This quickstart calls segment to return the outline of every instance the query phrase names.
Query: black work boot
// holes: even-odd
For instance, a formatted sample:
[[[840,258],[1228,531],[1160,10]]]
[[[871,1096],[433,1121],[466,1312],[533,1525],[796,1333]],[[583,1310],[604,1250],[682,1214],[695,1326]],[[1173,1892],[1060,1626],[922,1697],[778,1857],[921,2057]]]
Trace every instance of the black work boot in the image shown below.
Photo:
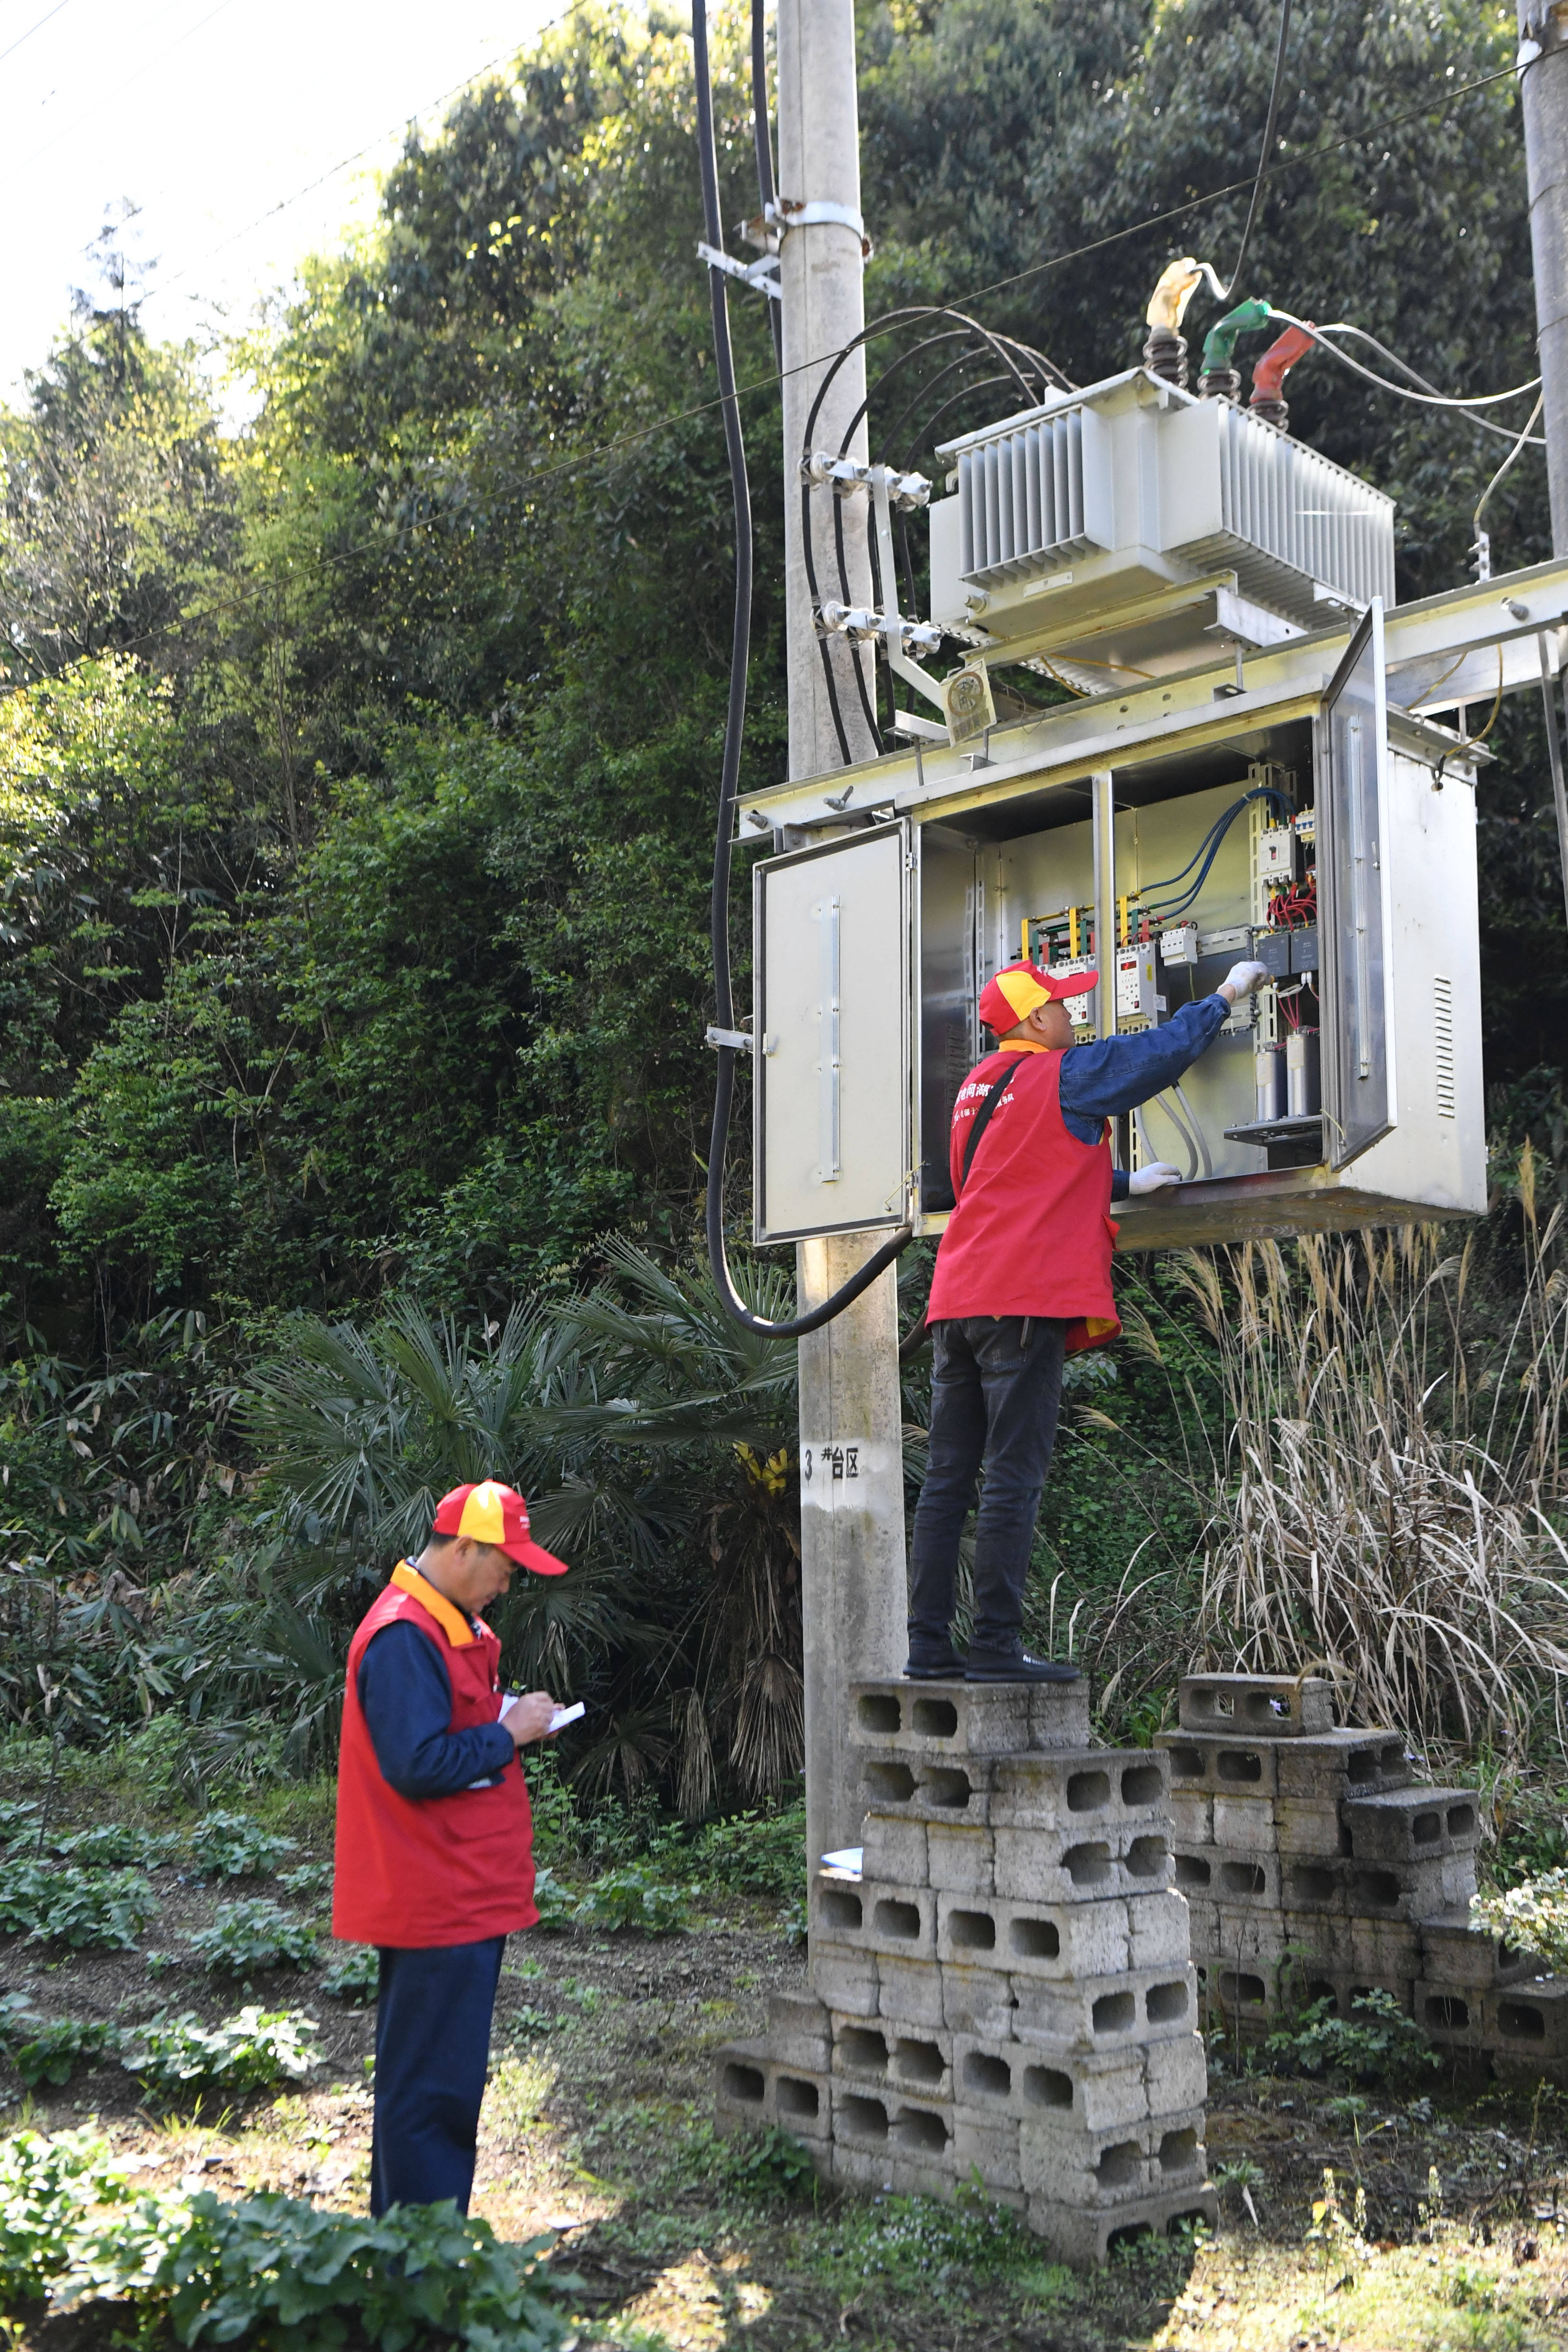
[[[964,1662],[953,1649],[949,1639],[911,1635],[904,1678],[923,1681],[962,1680],[965,1673]]]
[[[1069,1664],[1043,1661],[1029,1655],[1016,1640],[1010,1648],[971,1647],[963,1669],[965,1680],[980,1683],[1071,1683],[1080,1678],[1079,1668]]]

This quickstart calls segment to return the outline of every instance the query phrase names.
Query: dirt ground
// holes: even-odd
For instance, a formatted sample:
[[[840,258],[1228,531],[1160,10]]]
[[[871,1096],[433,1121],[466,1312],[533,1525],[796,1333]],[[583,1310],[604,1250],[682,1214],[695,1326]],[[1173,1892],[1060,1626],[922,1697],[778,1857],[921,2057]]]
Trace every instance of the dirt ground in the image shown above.
[[[709,2125],[710,2054],[718,2042],[762,2030],[768,1991],[804,1983],[805,1965],[766,1908],[736,1905],[688,1932],[658,1937],[537,1932],[512,1939],[502,1977],[474,2207],[508,2240],[553,2234],[557,2264],[575,2274],[581,2346],[619,2344],[648,2352],[797,2352],[848,2343],[890,2352],[1518,2352],[1568,2344],[1568,2095],[1524,2086],[1435,2084],[1420,2098],[1269,2076],[1216,2052],[1208,2135],[1211,2171],[1223,2188],[1223,2226],[1215,2239],[1129,2248],[1106,2272],[1080,2278],[1044,2263],[1027,2236],[982,2205],[844,2198],[747,2177]],[[0,1947],[0,1982],[53,2014],[133,2021],[161,2008],[218,2019],[247,2001],[307,2010],[320,2021],[328,2062],[307,2089],[171,2115],[146,2108],[133,2079],[112,2063],[28,2097],[14,2074],[0,2068],[0,2130],[65,2127],[95,2117],[147,2185],[198,2184],[234,2195],[269,2186],[342,2210],[363,2210],[368,2168],[372,2015],[323,1996],[320,1969],[224,1982],[179,1964],[150,1977],[147,1952],[173,1954],[220,1901],[257,1893],[287,1901],[272,1881],[189,1885],[169,1869],[155,1874],[163,1906],[135,1955],[71,1954],[14,1938]],[[13,2352],[108,2352],[114,2327],[83,2319],[5,2330]]]

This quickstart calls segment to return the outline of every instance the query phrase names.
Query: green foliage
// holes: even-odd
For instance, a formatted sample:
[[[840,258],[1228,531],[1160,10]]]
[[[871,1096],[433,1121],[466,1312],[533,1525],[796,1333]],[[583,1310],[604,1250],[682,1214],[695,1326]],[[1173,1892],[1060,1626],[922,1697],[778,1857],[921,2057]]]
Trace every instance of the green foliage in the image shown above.
[[[193,2011],[170,2019],[162,2012],[121,2037],[120,2063],[149,2089],[174,2095],[191,2087],[208,2085],[239,2093],[272,2085],[281,2080],[303,2081],[321,2062],[315,2021],[303,2011],[268,2011],[250,2004],[216,2027],[206,2026]]]
[[[218,1906],[212,1926],[188,1937],[187,1947],[196,1960],[211,1972],[240,1976],[284,1966],[302,1968],[311,1965],[317,1957],[317,1935],[308,1924],[272,1903],[258,1897]]]
[[[1472,1896],[1470,1906],[1472,1918],[1513,1946],[1537,1955],[1553,1973],[1568,1969],[1568,1866],[1543,1872],[1503,1892]]]
[[[253,1818],[235,1811],[210,1811],[191,1831],[189,1843],[193,1870],[201,1877],[238,1877],[271,1874],[284,1856],[295,1850],[295,1840],[268,1833]]]
[[[335,1866],[328,1861],[308,1863],[279,1874],[279,1886],[299,1901],[315,1901],[332,1888]]]
[[[35,2019],[36,2030],[22,2039],[26,2020],[10,2025],[2,2044],[10,2062],[29,2089],[46,2081],[54,2085],[64,2085],[81,2059],[114,2053],[119,2046],[119,2032],[106,2021],[58,2019],[47,2022]]]
[[[183,2346],[263,2339],[279,2352],[335,2352],[349,2340],[381,2352],[407,2352],[428,2340],[454,2341],[477,2352],[552,2352],[568,2332],[558,2296],[577,2282],[546,2278],[541,2261],[552,2240],[502,2246],[484,2222],[465,2221],[448,2205],[398,2209],[377,2222],[314,2210],[308,2201],[272,2194],[226,2204],[210,2193],[131,2199],[103,2141],[84,2131],[44,2138],[25,2131],[0,2141],[0,2297],[9,2308],[47,2296],[58,2311],[98,2301],[131,2305],[149,2340],[166,2330]]]
[[[816,2176],[808,2152],[800,2141],[774,2126],[762,2133],[742,2137],[731,2143],[730,2177],[736,2187],[771,2197],[799,2197],[815,2187]]]
[[[165,1862],[181,1843],[172,1834],[155,1834],[128,1822],[105,1822],[68,1835],[48,1840],[52,1852],[78,1865],[131,1865],[147,1871]]]
[[[581,1924],[611,1930],[635,1928],[649,1934],[671,1933],[688,1925],[691,1904],[699,1891],[695,1885],[677,1884],[665,1877],[657,1863],[631,1864],[606,1871],[595,1881],[575,1906],[574,1916]]]
[[[29,1932],[36,1940],[60,1940],[74,1948],[134,1949],[137,1935],[157,1908],[157,1899],[146,1877],[135,1872],[92,1869],[70,1863],[5,1862],[0,1862],[0,1933]]]
[[[896,2292],[931,2292],[951,2281],[982,2281],[1043,2271],[1039,2245],[1015,2214],[990,2202],[977,2187],[964,2186],[951,2204],[918,2197],[881,2195],[868,2205],[847,2206],[840,2218],[841,2263],[850,2276],[883,2281]]]
[[[377,1992],[379,1978],[379,1956],[373,1947],[349,1946],[343,1948],[342,1957],[329,1965],[322,1976],[321,1990],[331,1998],[358,2006],[374,2000]]]
[[[151,2321],[162,2320],[184,2346],[262,2335],[281,2352],[332,2352],[348,2337],[383,2352],[400,2352],[429,2337],[453,2339],[477,2352],[548,2352],[566,2336],[564,2321],[539,2267],[550,2239],[502,2246],[486,2223],[461,2219],[450,2205],[399,2208],[377,2222],[314,2210],[308,2201],[267,2193],[228,2204],[204,2191],[188,2200],[143,2198],[116,2216],[114,2227],[77,2235],[58,2299],[127,2299]]]
[[[1310,2074],[1339,2074],[1355,2080],[1409,2081],[1440,2065],[1439,2058],[1415,2021],[1400,2008],[1396,1996],[1383,1988],[1355,1995],[1349,2019],[1338,2016],[1331,1995],[1310,2003],[1293,2024],[1269,2035],[1266,2046],[1270,2055]]]
[[[533,1893],[533,1899],[539,1913],[539,1926],[546,1929],[562,1928],[573,1924],[578,1914],[578,1899],[547,1865],[536,1865]]]
[[[28,2129],[0,2138],[0,2307],[14,2313],[19,2305],[40,2299],[68,2265],[87,2230],[93,2208],[122,2204],[128,2194],[123,2175],[115,2168],[108,2143],[85,2128],[45,2137]]]
[[[694,1855],[707,1883],[716,1891],[735,1890],[782,1899],[800,1897],[805,1882],[805,1821],[804,1802],[772,1815],[752,1811],[706,1825],[695,1842]]]

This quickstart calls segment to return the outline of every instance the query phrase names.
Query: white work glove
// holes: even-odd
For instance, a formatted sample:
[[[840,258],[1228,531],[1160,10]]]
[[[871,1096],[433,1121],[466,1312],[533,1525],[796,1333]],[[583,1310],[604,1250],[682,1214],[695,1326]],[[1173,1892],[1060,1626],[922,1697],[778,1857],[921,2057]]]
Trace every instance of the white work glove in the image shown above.
[[[1251,993],[1258,985],[1271,977],[1268,966],[1255,961],[1245,961],[1235,964],[1215,992],[1233,1003],[1238,996]]]
[[[1156,1191],[1170,1185],[1180,1184],[1184,1180],[1179,1171],[1172,1164],[1157,1162],[1144,1167],[1131,1174],[1129,1181],[1129,1192],[1134,1196]]]

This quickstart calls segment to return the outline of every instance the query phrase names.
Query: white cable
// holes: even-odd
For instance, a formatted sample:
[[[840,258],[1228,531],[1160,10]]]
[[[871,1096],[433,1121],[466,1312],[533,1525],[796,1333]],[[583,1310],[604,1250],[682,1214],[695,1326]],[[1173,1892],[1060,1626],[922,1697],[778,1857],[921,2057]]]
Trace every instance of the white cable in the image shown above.
[[[1202,1175],[1206,1180],[1213,1176],[1212,1163],[1204,1129],[1178,1079],[1174,1085],[1174,1093],[1190,1124],[1200,1155]]]
[[[1144,1147],[1152,1160],[1160,1157],[1150,1142],[1142,1115],[1143,1109],[1158,1104],[1178,1136],[1189,1163],[1184,1181],[1191,1181],[1196,1178],[1203,1164],[1200,1140],[1189,1129],[1168,1092],[1163,1091],[1133,1112]]]
[[[1513,447],[1503,459],[1483,492],[1475,510],[1473,520],[1473,530],[1479,539],[1482,514],[1494,491],[1522,453],[1530,435],[1530,429],[1542,412],[1544,397],[1543,390],[1538,396],[1534,406]]]
[[[1359,377],[1397,396],[1422,404],[1449,409],[1463,414],[1470,423],[1511,443],[1516,438],[1514,432],[1474,413],[1479,407],[1500,404],[1537,388],[1542,381],[1539,376],[1508,391],[1490,395],[1465,396],[1444,395],[1433,390],[1417,391],[1371,371],[1329,338],[1337,333],[1351,333],[1371,343],[1375,340],[1346,322],[1333,322],[1322,329],[1270,305],[1270,316],[1300,330]],[[1544,440],[1537,436],[1529,446],[1545,446]],[[1394,365],[1405,364],[1394,358]]]

